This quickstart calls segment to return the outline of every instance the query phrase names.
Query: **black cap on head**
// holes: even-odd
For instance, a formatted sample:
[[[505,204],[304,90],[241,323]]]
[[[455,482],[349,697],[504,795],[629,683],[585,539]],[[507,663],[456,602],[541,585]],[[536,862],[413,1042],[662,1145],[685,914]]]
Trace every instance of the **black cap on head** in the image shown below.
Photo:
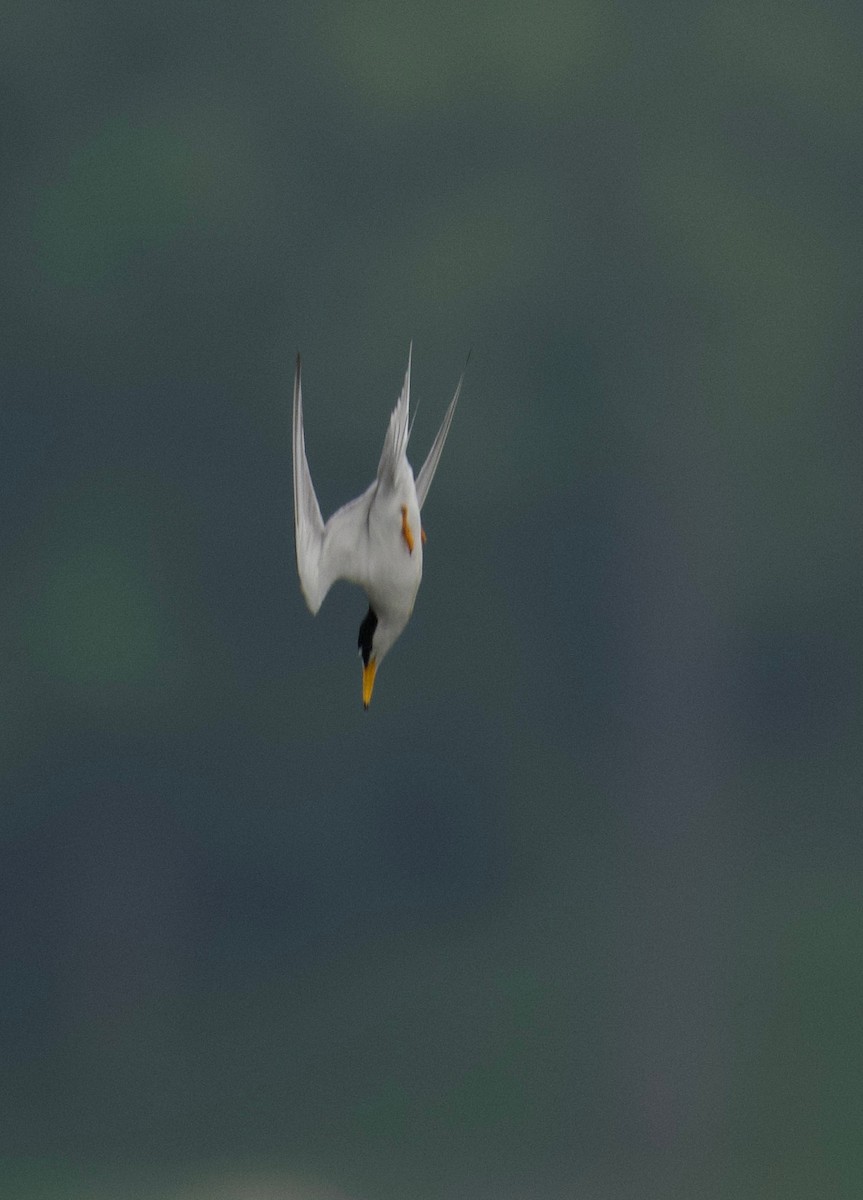
[[[367,668],[371,654],[373,637],[379,619],[370,606],[367,613],[360,626],[358,640],[358,646],[364,666]]]

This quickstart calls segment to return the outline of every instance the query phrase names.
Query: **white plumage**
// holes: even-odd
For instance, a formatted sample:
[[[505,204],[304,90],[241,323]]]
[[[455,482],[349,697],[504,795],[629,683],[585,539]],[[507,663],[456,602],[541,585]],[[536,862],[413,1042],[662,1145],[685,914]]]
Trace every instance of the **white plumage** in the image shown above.
[[[293,401],[293,465],[296,555],[301,587],[310,611],[315,615],[335,580],[346,579],[363,589],[369,601],[369,611],[360,629],[359,648],[363,663],[363,703],[368,708],[377,668],[405,627],[411,615],[422,575],[424,536],[421,529],[420,512],[428,494],[455,411],[463,381],[462,376],[426,460],[415,479],[408,458],[411,350],[400,396],[391,416],[375,480],[363,494],[343,506],[324,523],[312,481],[305,450],[300,360],[297,356]]]

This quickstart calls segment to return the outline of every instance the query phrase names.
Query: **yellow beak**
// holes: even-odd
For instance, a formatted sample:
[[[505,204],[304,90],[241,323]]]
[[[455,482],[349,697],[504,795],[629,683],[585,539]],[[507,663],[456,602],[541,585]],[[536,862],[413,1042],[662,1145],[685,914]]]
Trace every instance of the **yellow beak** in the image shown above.
[[[377,666],[376,659],[371,658],[367,666],[363,666],[362,681],[363,707],[367,709],[371,699]]]

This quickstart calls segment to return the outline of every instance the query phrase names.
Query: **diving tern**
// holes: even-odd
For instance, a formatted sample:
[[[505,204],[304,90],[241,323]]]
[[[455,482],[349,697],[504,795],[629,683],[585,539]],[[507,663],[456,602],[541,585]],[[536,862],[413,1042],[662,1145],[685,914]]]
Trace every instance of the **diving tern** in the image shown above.
[[[362,495],[345,504],[324,523],[312,481],[305,450],[300,359],[297,355],[293,397],[293,473],[296,555],[301,588],[311,614],[316,614],[333,583],[343,578],[364,590],[370,606],[359,628],[358,647],[362,663],[362,697],[364,709],[369,707],[377,671],[383,659],[403,631],[411,615],[422,576],[424,533],[419,519],[448,434],[463,383],[463,373],[427,457],[416,479],[406,455],[412,425],[409,421],[411,349],[401,394],[391,416],[375,480]]]

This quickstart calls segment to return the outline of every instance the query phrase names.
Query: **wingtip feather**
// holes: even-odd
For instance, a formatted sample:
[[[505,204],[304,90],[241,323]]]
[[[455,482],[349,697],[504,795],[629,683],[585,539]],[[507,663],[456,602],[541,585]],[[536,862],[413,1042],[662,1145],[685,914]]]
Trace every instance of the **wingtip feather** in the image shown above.
[[[416,488],[420,508],[422,508],[434,477],[453,418],[463,385],[465,372],[463,370],[451,401],[447,409],[440,427],[425,461],[416,478]]]

